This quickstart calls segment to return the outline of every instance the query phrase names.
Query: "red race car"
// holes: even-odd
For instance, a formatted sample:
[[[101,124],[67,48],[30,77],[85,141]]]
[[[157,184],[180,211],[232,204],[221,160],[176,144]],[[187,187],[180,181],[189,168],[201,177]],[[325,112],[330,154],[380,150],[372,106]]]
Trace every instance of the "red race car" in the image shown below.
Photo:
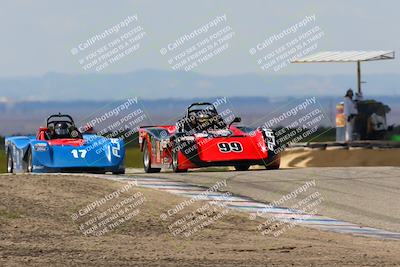
[[[144,171],[148,173],[159,172],[163,168],[172,168],[174,172],[185,172],[191,168],[195,168],[215,166],[234,166],[236,170],[241,171],[248,170],[251,165],[262,165],[269,169],[278,169],[280,165],[280,156],[273,131],[268,129],[255,128],[231,125],[242,120],[238,117],[231,118],[228,124],[217,111],[214,105],[210,103],[194,103],[188,107],[186,115],[174,125],[152,126],[141,126],[139,132],[139,143],[143,156]]]

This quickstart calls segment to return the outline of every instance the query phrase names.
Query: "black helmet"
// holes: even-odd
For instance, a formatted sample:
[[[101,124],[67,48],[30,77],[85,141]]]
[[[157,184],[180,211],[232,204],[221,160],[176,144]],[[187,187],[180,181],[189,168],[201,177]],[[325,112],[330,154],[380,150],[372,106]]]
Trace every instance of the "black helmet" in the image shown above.
[[[65,122],[58,122],[54,127],[54,131],[56,136],[59,137],[69,137],[68,124]]]
[[[209,123],[210,120],[212,116],[208,113],[204,112],[199,112],[198,115],[197,119],[199,124],[201,125],[205,125],[205,124]]]
[[[196,118],[197,130],[202,131],[210,129],[212,126],[213,117],[211,113],[207,111],[200,111],[199,113],[198,111]]]

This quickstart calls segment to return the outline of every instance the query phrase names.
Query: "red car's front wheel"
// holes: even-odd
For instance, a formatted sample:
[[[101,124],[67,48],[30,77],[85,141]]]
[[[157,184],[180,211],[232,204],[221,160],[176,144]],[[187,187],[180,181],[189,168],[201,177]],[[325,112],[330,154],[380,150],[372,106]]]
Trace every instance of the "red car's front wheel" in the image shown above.
[[[240,165],[235,165],[234,167],[236,171],[247,171],[250,167],[250,165],[248,164],[238,164]]]
[[[181,169],[179,166],[179,151],[177,147],[172,149],[172,166],[173,170],[175,173],[182,172],[187,172],[187,169]]]
[[[275,170],[280,168],[280,158],[281,160],[280,154],[276,154],[278,155],[274,155],[265,162],[264,165],[265,166],[267,170]]]

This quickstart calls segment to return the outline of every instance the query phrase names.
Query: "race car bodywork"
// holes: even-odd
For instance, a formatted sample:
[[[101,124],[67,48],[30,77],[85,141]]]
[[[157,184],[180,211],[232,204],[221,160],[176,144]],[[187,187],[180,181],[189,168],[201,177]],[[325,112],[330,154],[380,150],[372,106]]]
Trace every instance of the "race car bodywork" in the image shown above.
[[[32,172],[37,173],[60,172],[87,172],[100,173],[111,172],[115,174],[121,174],[125,172],[124,164],[125,150],[123,140],[112,138],[107,138],[93,134],[83,134],[79,132],[70,116],[58,114],[50,116],[47,120],[46,127],[40,127],[36,136],[14,136],[5,138],[5,149],[7,160],[7,170],[9,173]],[[54,125],[60,122],[67,124],[69,128],[69,138],[56,138],[54,135]]]
[[[236,170],[248,170],[251,165],[263,165],[268,169],[278,169],[280,164],[280,155],[277,151],[277,146],[273,131],[266,129],[237,126],[233,126],[232,123],[240,122],[240,118],[235,118],[227,125],[218,114],[215,107],[209,103],[196,103],[189,106],[186,116],[175,125],[153,126],[144,126],[139,129],[139,143],[140,147],[143,152],[143,161],[145,172],[158,172],[163,168],[171,168],[176,172],[183,172],[193,168],[216,166],[234,166]],[[189,118],[193,118],[192,114],[196,113],[201,115],[202,109],[207,109],[212,116],[208,116],[208,121],[213,120],[210,124],[217,121],[218,127],[200,127],[200,132],[198,127],[187,127],[186,122],[191,122]],[[192,107],[196,107],[195,111]]]

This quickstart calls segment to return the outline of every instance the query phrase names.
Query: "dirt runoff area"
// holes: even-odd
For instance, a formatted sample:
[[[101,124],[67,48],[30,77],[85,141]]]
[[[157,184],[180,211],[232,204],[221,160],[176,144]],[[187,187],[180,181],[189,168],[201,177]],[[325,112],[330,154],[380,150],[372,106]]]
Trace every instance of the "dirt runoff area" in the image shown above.
[[[97,178],[77,176],[0,175],[0,266],[44,266],[48,265],[69,266],[240,266],[392,266],[400,263],[400,242],[325,232],[296,226],[277,237],[261,234],[257,227],[261,221],[250,221],[248,214],[232,211],[225,213],[203,228],[190,232],[177,231],[178,220],[194,219],[202,213],[209,213],[212,208],[204,209],[205,202],[198,201],[185,206],[179,204],[189,200],[165,192],[137,187],[133,184],[105,180]],[[118,213],[127,220],[121,220],[111,218]],[[175,209],[176,214],[167,212]],[[211,213],[219,213],[215,209]],[[180,206],[183,210],[177,211]]]

